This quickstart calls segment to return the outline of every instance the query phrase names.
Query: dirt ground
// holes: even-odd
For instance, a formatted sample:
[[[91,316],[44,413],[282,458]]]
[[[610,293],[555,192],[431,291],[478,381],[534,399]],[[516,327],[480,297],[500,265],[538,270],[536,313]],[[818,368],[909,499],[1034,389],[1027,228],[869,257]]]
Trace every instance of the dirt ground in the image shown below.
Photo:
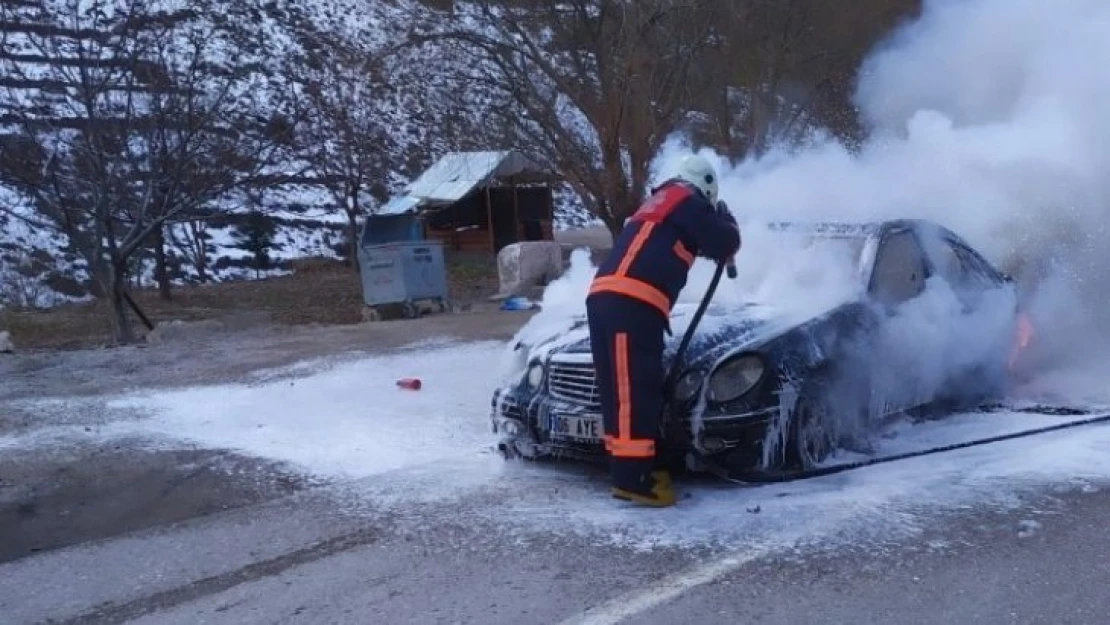
[[[336,325],[360,323],[364,307],[358,272],[337,262],[318,259],[297,262],[292,275],[253,281],[239,281],[173,288],[169,302],[161,299],[156,291],[147,289],[134,292],[133,297],[139,307],[156,326],[173,320],[194,321],[218,319],[238,328],[271,324],[294,326],[313,324]],[[105,302],[69,305],[46,311],[0,311],[0,328],[11,332],[13,343],[20,349],[75,349],[107,345],[109,341],[108,315]],[[459,260],[448,264],[448,300],[463,307],[486,301],[498,288],[496,266],[488,260]],[[139,318],[132,314],[135,329],[140,336],[147,332]]]
[[[216,320],[234,329],[270,326],[350,325],[362,322],[364,308],[358,272],[338,262],[326,259],[303,259],[294,263],[295,274],[254,281],[240,281],[174,288],[169,301],[164,301],[154,289],[143,289],[132,293],[136,303],[156,326],[176,320],[188,322]],[[47,311],[22,311],[0,310],[0,330],[8,330],[16,347],[22,350],[78,349],[107,346],[110,341],[109,318],[104,301],[85,304],[67,305]],[[448,300],[461,308],[488,307],[489,298],[499,290],[496,260],[492,257],[456,257],[447,260]],[[561,243],[567,256],[574,248],[592,249],[595,257],[611,246],[611,236],[604,227],[557,232],[556,240]],[[148,331],[135,315],[131,314],[137,334],[144,336]]]
[[[253,371],[286,366],[301,361],[320,358],[340,359],[399,347],[426,339],[453,338],[468,340],[508,340],[533,314],[529,311],[500,311],[496,303],[479,303],[467,312],[435,314],[412,320],[393,320],[329,326],[316,324],[290,325],[264,324],[242,329],[210,330],[201,326],[178,337],[155,343],[100,349],[20,351],[14,354],[0,355],[0,401],[30,397],[95,395],[151,386],[171,387],[196,385],[238,379]],[[4,433],[5,416],[0,416],[0,436]]]

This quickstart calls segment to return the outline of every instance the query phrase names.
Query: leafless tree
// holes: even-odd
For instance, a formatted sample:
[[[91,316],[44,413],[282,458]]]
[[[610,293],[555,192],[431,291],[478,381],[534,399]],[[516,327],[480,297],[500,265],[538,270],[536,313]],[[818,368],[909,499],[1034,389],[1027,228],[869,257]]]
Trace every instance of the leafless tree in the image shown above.
[[[234,24],[251,25],[248,16],[233,13],[250,8],[250,1],[230,4],[212,0],[166,3],[156,0],[41,0],[41,6],[28,11],[5,4],[0,11],[0,27],[9,34],[0,53],[0,72],[10,77],[6,100],[14,104],[3,121],[14,128],[0,157],[0,180],[18,188],[28,198],[35,211],[17,216],[65,236],[86,261],[92,279],[109,301],[114,339],[124,344],[134,339],[126,309],[129,261],[153,237],[160,240],[166,224],[197,212],[225,209],[232,194],[273,176],[273,170],[291,147],[293,122],[279,112],[286,108],[267,86],[268,77],[247,45],[260,45],[260,34],[235,30]],[[209,19],[224,12],[226,19]]]
[[[211,236],[208,232],[208,223],[206,219],[199,218],[184,221],[180,223],[168,225],[167,231],[169,242],[178,255],[182,257],[195,270],[199,283],[207,283],[210,277],[208,273],[211,255],[213,251]]]
[[[346,10],[358,10],[376,22],[373,34],[347,23],[304,24],[297,32],[298,51],[286,61],[285,74],[299,90],[308,112],[298,133],[300,153],[309,173],[330,195],[336,211],[345,216],[347,262],[357,268],[358,221],[447,149],[469,149],[483,144],[475,120],[482,120],[479,107],[459,97],[456,76],[442,70],[452,59],[421,54],[399,43],[413,23],[426,23],[434,15],[413,13],[414,20],[396,20],[398,9],[385,3],[353,0]]]
[[[574,188],[588,210],[616,232],[642,199],[648,182],[651,161],[687,111],[691,102],[707,87],[704,73],[691,71],[703,60],[712,40],[712,22],[724,6],[712,0],[570,0],[559,2],[508,0],[479,0],[454,7],[454,18],[440,20],[438,27],[413,30],[413,43],[434,48],[435,53],[469,60],[463,73],[467,89],[458,95],[478,93],[497,105],[486,123],[501,130],[502,145],[513,147],[559,173]]]
[[[859,0],[847,12],[842,5],[821,0],[737,0],[731,3],[732,9],[717,24],[718,37],[708,62],[698,69],[713,74],[713,87],[708,98],[690,104],[692,108],[707,113],[701,125],[695,124],[695,131],[722,153],[734,158],[763,155],[772,145],[795,143],[803,139],[807,130],[816,126],[845,138],[857,136],[860,129],[851,100],[857,69],[866,52],[897,20],[914,14],[921,0]]]
[[[317,39],[307,55],[290,58],[286,74],[302,89],[305,105],[311,110],[298,134],[300,153],[307,165],[307,171],[327,189],[335,205],[346,217],[347,263],[357,269],[358,222],[375,204],[387,198],[385,182],[398,146],[395,137],[401,130],[386,123],[390,117],[384,105],[394,87],[383,74],[380,61],[372,53],[344,43]]]

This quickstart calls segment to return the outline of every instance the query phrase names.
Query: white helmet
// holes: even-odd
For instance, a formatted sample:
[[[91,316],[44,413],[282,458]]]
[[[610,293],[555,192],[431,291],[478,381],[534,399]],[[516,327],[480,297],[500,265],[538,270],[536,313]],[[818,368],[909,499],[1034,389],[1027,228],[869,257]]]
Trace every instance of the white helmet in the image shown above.
[[[716,204],[718,185],[716,172],[710,163],[705,159],[696,155],[686,155],[679,163],[672,177],[686,181],[701,190],[712,205]]]

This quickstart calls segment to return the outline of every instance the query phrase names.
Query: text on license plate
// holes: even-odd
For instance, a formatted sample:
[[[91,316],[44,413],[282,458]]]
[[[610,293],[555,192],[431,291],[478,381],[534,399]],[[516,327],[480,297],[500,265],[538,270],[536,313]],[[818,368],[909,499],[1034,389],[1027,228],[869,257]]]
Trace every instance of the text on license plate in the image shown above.
[[[600,442],[603,434],[602,421],[600,415],[551,415],[550,420],[550,433],[554,436],[593,442]]]

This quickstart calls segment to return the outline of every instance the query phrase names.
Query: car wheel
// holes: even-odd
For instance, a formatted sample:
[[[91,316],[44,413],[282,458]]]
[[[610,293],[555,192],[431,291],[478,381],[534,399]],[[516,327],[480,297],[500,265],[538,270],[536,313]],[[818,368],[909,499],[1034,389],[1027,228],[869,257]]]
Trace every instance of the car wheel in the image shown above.
[[[815,391],[805,392],[797,402],[791,423],[787,457],[788,468],[799,470],[812,470],[829,457],[835,449],[838,439],[834,420],[823,397]]]

